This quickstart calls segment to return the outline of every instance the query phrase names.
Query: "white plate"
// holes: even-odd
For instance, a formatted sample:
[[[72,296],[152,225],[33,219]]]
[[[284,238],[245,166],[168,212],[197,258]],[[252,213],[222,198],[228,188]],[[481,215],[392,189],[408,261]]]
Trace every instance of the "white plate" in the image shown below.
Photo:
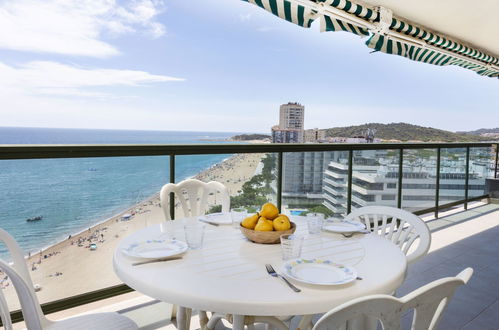
[[[152,239],[144,241],[130,244],[122,250],[125,254],[132,257],[148,259],[160,258],[180,255],[187,251],[188,247],[186,243],[181,241],[175,240]]]
[[[330,232],[337,233],[352,233],[360,231],[365,230],[365,226],[364,224],[360,222],[348,221],[340,221],[342,222],[338,222],[328,223],[323,226],[323,230]]]
[[[230,213],[211,213],[213,214],[208,214],[198,217],[198,220],[204,222],[209,222],[218,224],[223,225],[227,225],[232,224],[232,221]]]
[[[318,259],[304,259],[300,258],[286,262],[283,267],[283,271],[284,275],[290,278],[303,283],[319,285],[339,285],[349,283],[357,279],[357,273],[355,269],[341,264],[338,264],[330,260]]]

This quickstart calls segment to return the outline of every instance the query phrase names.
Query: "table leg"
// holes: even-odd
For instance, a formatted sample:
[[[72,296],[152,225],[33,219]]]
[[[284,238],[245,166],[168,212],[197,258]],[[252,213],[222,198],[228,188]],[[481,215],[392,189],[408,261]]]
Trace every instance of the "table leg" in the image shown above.
[[[214,330],[219,321],[225,317],[225,314],[216,313],[212,313],[212,315],[210,319],[208,321],[206,325],[206,329],[209,330]]]
[[[186,329],[188,330],[190,329],[190,325],[192,316],[192,309],[190,308],[185,308],[185,313],[186,317],[185,324]]]
[[[303,315],[298,325],[297,330],[307,330],[312,323],[312,319],[313,315]]]
[[[176,315],[177,327],[178,330],[189,330],[187,327],[187,312],[185,307],[178,306]]]
[[[198,311],[199,316],[200,328],[202,329],[206,329],[209,319],[206,311]],[[212,315],[213,317],[213,312]]]
[[[244,324],[245,316],[243,315],[233,315],[233,330],[244,330]]]

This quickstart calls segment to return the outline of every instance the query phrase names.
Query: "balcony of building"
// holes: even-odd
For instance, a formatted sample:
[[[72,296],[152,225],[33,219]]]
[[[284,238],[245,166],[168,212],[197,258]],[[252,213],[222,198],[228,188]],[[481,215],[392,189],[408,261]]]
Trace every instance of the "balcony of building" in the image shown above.
[[[399,296],[437,278],[457,274],[458,268],[473,267],[476,275],[465,289],[459,291],[445,315],[441,329],[474,329],[478,325],[485,327],[497,321],[497,299],[499,295],[494,280],[497,273],[497,241],[495,237],[499,220],[499,208],[485,188],[487,181],[497,175],[497,145],[489,143],[477,144],[312,145],[245,145],[169,146],[4,146],[0,148],[1,162],[12,165],[38,161],[41,165],[46,158],[54,164],[72,159],[76,162],[67,168],[61,167],[59,171],[71,171],[74,165],[96,157],[114,162],[128,156],[146,160],[156,156],[163,157],[155,165],[157,170],[163,173],[163,180],[168,181],[165,168],[170,171],[169,180],[176,182],[175,169],[186,155],[190,155],[189,161],[202,154],[220,154],[253,155],[251,173],[242,180],[223,180],[227,185],[236,183],[241,186],[266,170],[264,163],[273,163],[272,170],[273,175],[266,195],[284,210],[291,208],[286,199],[286,164],[283,160],[286,153],[320,152],[350,154],[350,160],[346,164],[346,184],[337,190],[325,180],[324,190],[339,200],[329,200],[324,193],[323,204],[339,218],[361,205],[371,205],[377,201],[367,201],[357,195],[354,182],[355,172],[354,154],[376,150],[380,161],[393,161],[393,157],[382,151],[397,149],[401,155],[415,155],[419,149],[433,149],[436,156],[442,148],[452,148],[459,155],[464,154],[459,169],[464,175],[456,176],[462,190],[451,200],[439,200],[445,190],[438,190],[440,176],[434,175],[432,199],[419,204],[407,203],[404,197],[411,196],[409,187],[404,189],[404,171],[408,161],[403,157],[395,157],[403,162],[396,165],[399,170],[395,188],[384,186],[395,198],[386,202],[391,206],[411,209],[422,217],[432,231],[433,239],[429,255],[409,268],[408,277],[397,292]],[[40,264],[30,261],[31,275],[37,284],[42,283],[42,289],[38,294],[50,317],[55,319],[99,311],[117,311],[131,318],[143,329],[174,328],[176,320],[169,315],[169,305],[130,290],[119,281],[114,274],[110,263],[112,254],[121,239],[144,227],[163,221],[163,215],[155,200],[141,200],[124,213],[134,214],[130,220],[123,214],[116,218],[116,227],[103,223],[84,231],[65,240],[68,244],[40,252]],[[487,149],[487,171],[479,174],[470,171],[469,165],[474,156],[474,148]],[[78,240],[81,235],[88,239],[92,236],[99,242],[101,232],[103,236],[97,251],[86,250],[87,242]],[[78,269],[67,267],[61,273],[60,264],[52,261],[58,259],[69,263],[75,258],[81,258]],[[469,185],[471,176],[484,187],[483,191],[471,191]],[[17,173],[18,166],[9,166],[11,178],[15,179],[26,173]],[[222,171],[229,172],[238,168],[231,162],[232,166],[220,165]],[[14,319],[19,321],[21,317],[15,304],[12,310]],[[292,207],[305,210],[309,207],[305,201],[304,205]],[[24,327],[21,320],[15,324],[15,329]],[[195,328],[198,324],[195,317],[190,327]],[[438,164],[445,164],[446,158],[440,157]],[[65,282],[70,276],[78,281]],[[438,165],[432,171],[442,173]],[[309,194],[315,201],[321,196]],[[46,228],[40,227],[40,235],[46,232]],[[308,198],[305,191],[301,198]],[[12,202],[20,202],[12,196]],[[98,277],[98,281],[88,280]],[[291,324],[296,327],[296,319]],[[65,290],[58,290],[61,285]]]
[[[432,244],[428,255],[421,261],[409,267],[407,278],[403,285],[397,291],[396,295],[401,296],[431,281],[447,276],[453,276],[465,267],[474,267],[475,274],[467,286],[458,291],[444,315],[439,329],[495,329],[499,321],[498,303],[499,291],[497,280],[499,273],[499,257],[497,253],[499,249],[499,204],[488,204],[481,202],[475,202],[466,210],[459,206],[441,213],[441,218],[435,219],[432,214],[422,216],[432,230]],[[90,313],[114,311],[133,319],[141,329],[176,329],[176,319],[171,317],[168,304],[134,292],[68,309],[47,315],[54,320]],[[199,320],[196,314],[192,318],[191,329],[199,329]],[[291,321],[291,328],[295,329],[300,318],[296,317]],[[403,319],[403,329],[409,328],[409,317]],[[24,329],[24,322],[16,323],[14,329]],[[264,329],[264,325],[257,325],[257,329]],[[216,329],[224,329],[221,323]],[[224,326],[231,326],[226,321]]]

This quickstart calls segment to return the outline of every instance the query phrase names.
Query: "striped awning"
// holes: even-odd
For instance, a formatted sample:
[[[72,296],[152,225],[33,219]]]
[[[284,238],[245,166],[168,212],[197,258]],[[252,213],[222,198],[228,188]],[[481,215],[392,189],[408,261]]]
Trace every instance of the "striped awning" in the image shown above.
[[[438,34],[394,16],[390,10],[381,7],[373,8],[347,0],[243,0],[254,4],[288,21],[303,27],[310,27],[315,18],[320,18],[321,31],[343,31],[362,36],[370,36],[366,43],[367,46],[377,51],[402,56],[417,61],[440,66],[449,65],[455,65],[472,70],[481,75],[491,77],[499,77],[499,58],[475,49],[449,37]]]
[[[440,66],[449,65],[455,65],[472,70],[481,75],[492,77],[499,77],[499,70],[489,69],[488,64],[481,65],[472,63],[472,62],[456,58],[452,55],[448,55],[438,51],[390,39],[391,38],[378,34],[373,34],[366,43],[367,46],[373,49],[389,54],[403,56],[412,60]]]
[[[256,5],[281,18],[287,21],[303,27],[309,28],[314,20],[317,18],[317,12],[297,3],[292,0],[242,0]]]

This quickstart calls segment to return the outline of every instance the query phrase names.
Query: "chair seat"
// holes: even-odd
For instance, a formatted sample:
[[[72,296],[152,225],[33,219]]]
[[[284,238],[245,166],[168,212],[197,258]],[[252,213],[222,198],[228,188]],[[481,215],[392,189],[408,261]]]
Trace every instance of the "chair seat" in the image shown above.
[[[137,330],[138,328],[134,322],[128,318],[117,313],[96,313],[94,314],[83,315],[57,321],[43,329],[50,330],[110,330],[114,329],[125,330]]]

